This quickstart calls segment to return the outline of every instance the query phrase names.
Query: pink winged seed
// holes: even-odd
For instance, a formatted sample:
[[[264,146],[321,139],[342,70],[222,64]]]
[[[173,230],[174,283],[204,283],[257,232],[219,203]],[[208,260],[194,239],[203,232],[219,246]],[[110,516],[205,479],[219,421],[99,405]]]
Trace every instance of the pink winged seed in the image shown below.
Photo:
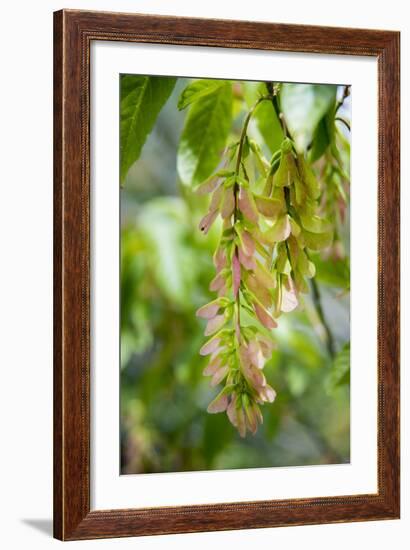
[[[218,301],[213,301],[199,308],[196,313],[197,316],[204,319],[212,319],[218,312],[220,308]]]
[[[251,432],[254,434],[256,433],[258,424],[257,419],[255,412],[254,407],[250,405],[250,406],[246,408],[245,412],[247,424]]]
[[[271,329],[276,328],[277,324],[270,314],[262,307],[258,304],[254,304],[254,309],[257,316],[259,320],[266,328]]]
[[[201,348],[199,353],[203,356],[208,355],[214,353],[218,348],[219,350],[219,345],[221,341],[220,338],[216,338],[214,337],[206,342]]]
[[[256,268],[256,262],[253,256],[247,256],[244,252],[241,247],[238,247],[238,254],[240,263],[248,270],[255,270]]]
[[[223,180],[222,178],[215,177],[211,177],[203,182],[203,183],[199,185],[195,192],[199,195],[204,195],[210,193],[219,187]]]
[[[199,224],[199,229],[205,234],[207,234],[210,228],[217,217],[218,215],[218,210],[214,210],[205,215],[201,220]]]
[[[224,285],[225,284],[225,280],[224,276],[220,273],[211,281],[209,288],[212,291],[217,291],[221,289]]]
[[[218,368],[220,368],[221,364],[221,360],[219,356],[216,356],[213,360],[211,357],[211,362],[207,365],[203,371],[203,375],[206,376],[213,376]]]
[[[240,238],[242,243],[243,251],[246,255],[251,256],[255,253],[255,243],[250,233],[246,231],[242,231],[240,235]]]
[[[221,315],[217,315],[211,319],[209,319],[204,333],[205,336],[209,336],[215,333],[216,332],[225,324],[226,318],[224,314],[219,314]]]
[[[264,367],[265,360],[260,344],[256,341],[253,340],[249,342],[248,347],[248,355],[253,365],[254,365],[260,369]]]
[[[237,399],[235,394],[231,399],[231,400],[227,408],[227,415],[229,420],[234,427],[236,427],[238,422],[237,420],[236,407],[236,401]]]
[[[251,364],[243,365],[245,375],[248,380],[256,390],[258,390],[266,385],[266,381],[265,377],[260,369],[258,369],[255,365]]]
[[[239,194],[239,208],[246,218],[250,221],[254,223],[258,223],[258,211],[255,204],[254,200],[251,194],[245,189],[241,186]]]
[[[229,369],[227,365],[220,367],[214,374],[211,381],[211,386],[215,386],[219,384],[225,377],[227,374]]]
[[[227,409],[228,405],[228,399],[227,395],[223,394],[219,396],[218,396],[210,403],[207,409],[208,413],[218,413],[223,412]]]
[[[259,394],[262,400],[266,402],[272,402],[275,400],[276,396],[276,392],[274,391],[272,387],[267,384],[264,387],[259,389]]]
[[[290,291],[289,291],[284,288],[282,290],[281,311],[286,313],[289,312],[293,311],[298,305],[298,299],[294,290]]]
[[[258,335],[257,339],[260,346],[261,351],[264,357],[267,358],[271,357],[272,351],[277,347],[275,343],[261,335]]]
[[[293,282],[290,277],[286,286],[282,287],[281,311],[286,312],[290,312],[294,310],[298,305],[298,299],[296,290]]]
[[[236,410],[237,422],[237,427],[239,434],[242,438],[245,437],[246,433],[246,427],[245,414],[243,409],[242,407]]]
[[[212,211],[216,210],[219,208],[223,194],[223,187],[218,187],[220,188],[216,189],[212,196],[212,198],[209,206],[209,210]]]
[[[213,259],[217,274],[218,273],[225,267],[226,267],[226,257],[224,249],[220,247],[221,248],[218,248],[215,254]]]
[[[228,188],[230,189],[225,189],[222,200],[221,211],[221,215],[223,219],[229,218],[232,214],[234,210],[235,206],[235,200],[233,190],[232,188]]]

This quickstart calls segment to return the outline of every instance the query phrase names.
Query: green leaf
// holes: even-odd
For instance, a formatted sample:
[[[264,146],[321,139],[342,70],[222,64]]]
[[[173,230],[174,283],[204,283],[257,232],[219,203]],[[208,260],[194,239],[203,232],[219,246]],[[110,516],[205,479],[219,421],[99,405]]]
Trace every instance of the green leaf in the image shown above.
[[[203,96],[191,106],[186,119],[179,146],[177,160],[177,169],[182,182],[187,185],[197,186],[212,174],[219,162],[230,130],[232,118],[232,84],[228,81],[223,81],[223,85]]]
[[[335,358],[333,362],[332,371],[329,377],[326,382],[327,388],[329,392],[339,386],[350,383],[350,342],[347,342],[341,349]]]
[[[262,101],[255,110],[254,117],[256,120],[258,128],[263,138],[271,153],[272,154],[279,149],[284,138],[283,130],[272,104],[270,101]]]
[[[138,218],[138,225],[140,233],[143,237],[146,244],[156,285],[161,291],[176,308],[183,310],[191,307],[186,298],[192,290],[197,271],[192,263],[191,251],[187,248],[186,243],[190,228],[187,222],[189,215],[186,204],[179,198],[162,197],[146,202]]]
[[[312,140],[315,131],[320,121],[335,100],[337,87],[335,85],[313,84],[283,84],[280,92],[281,108],[290,132],[295,141],[296,147],[299,152],[304,152]]]
[[[292,395],[298,398],[304,393],[308,384],[309,380],[309,376],[305,368],[301,368],[300,365],[291,363],[287,368],[285,375],[289,386],[289,390]]]
[[[312,164],[323,155],[329,146],[334,142],[335,136],[334,107],[333,103],[325,115],[320,121],[314,133],[312,142],[312,146],[309,152],[309,160]]]
[[[259,104],[254,113],[253,116],[257,124],[258,129],[267,146],[272,154],[279,149],[284,138],[283,130],[272,104],[270,101],[264,101]],[[248,106],[252,107],[258,98],[267,94],[266,84],[262,82],[244,82],[244,92],[245,100]]]
[[[325,260],[315,256],[314,262],[316,267],[316,277],[319,282],[338,288],[348,290],[350,287],[350,270],[349,261],[347,258],[341,259],[334,259],[333,261]]]
[[[138,158],[148,135],[151,131],[161,109],[169,97],[176,83],[177,78],[131,75],[122,75],[120,79],[120,182],[123,183],[128,171]]]
[[[203,79],[201,80],[196,80],[188,85],[183,91],[180,96],[178,103],[178,109],[181,110],[185,109],[188,106],[197,101],[203,97],[215,91],[220,87],[224,85],[226,82],[222,80]]]
[[[260,96],[266,94],[266,87],[261,91],[261,87],[262,83],[254,81],[242,81],[243,93],[243,97],[247,105],[250,109],[254,105]]]

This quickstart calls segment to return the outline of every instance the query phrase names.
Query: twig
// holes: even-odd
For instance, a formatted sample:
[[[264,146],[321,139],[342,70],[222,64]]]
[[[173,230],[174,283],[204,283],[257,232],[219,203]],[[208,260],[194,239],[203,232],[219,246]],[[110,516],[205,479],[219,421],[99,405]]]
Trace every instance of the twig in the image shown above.
[[[349,122],[345,119],[341,117],[335,117],[335,121],[337,121],[341,122],[346,126],[350,133],[351,129]]]
[[[269,94],[271,97],[272,104],[276,114],[285,136],[291,139],[291,136],[284,118],[283,113],[281,113],[278,102],[277,93],[272,82],[266,82],[265,84]]]
[[[344,92],[342,98],[337,102],[335,111],[335,115],[336,115],[338,111],[343,104],[345,99],[350,95],[350,86],[348,85],[347,84],[344,88]]]
[[[321,297],[318,285],[314,277],[310,281],[311,285],[314,305],[322,325],[325,331],[326,337],[326,345],[329,356],[333,359],[335,356],[335,346],[334,339],[333,335],[324,315]]]

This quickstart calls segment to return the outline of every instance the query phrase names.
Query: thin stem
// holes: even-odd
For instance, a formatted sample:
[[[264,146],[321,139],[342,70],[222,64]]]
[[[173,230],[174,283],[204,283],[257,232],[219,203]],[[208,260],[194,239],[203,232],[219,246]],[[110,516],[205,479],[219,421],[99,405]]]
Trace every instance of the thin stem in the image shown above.
[[[254,112],[258,105],[263,101],[272,99],[270,96],[262,96],[254,104],[247,114],[243,125],[240,137],[238,150],[235,169],[235,175],[239,176],[241,165],[244,170],[242,163],[243,148],[249,123]],[[236,180],[233,188],[235,205],[234,212],[234,223],[238,220],[239,199],[238,195],[239,193],[239,186]],[[240,293],[239,289],[235,300],[236,306],[236,325],[238,328],[237,333],[238,341],[239,343],[240,331]],[[238,258],[238,246],[236,244],[234,253]]]
[[[244,141],[245,141],[247,131],[250,120],[255,110],[259,104],[263,101],[273,99],[270,95],[268,96],[263,96],[258,99],[249,111],[245,119],[242,129],[239,144],[236,164],[235,171],[235,175],[239,175],[242,158]]]
[[[290,139],[292,139],[289,131],[283,114],[280,110],[278,100],[277,94],[275,90],[272,82],[266,82],[266,87],[270,95],[272,104],[275,111],[277,117],[281,125],[284,135]]]
[[[314,305],[322,325],[325,331],[326,337],[326,345],[329,356],[333,359],[335,356],[335,345],[333,335],[324,315],[321,297],[318,285],[314,277],[310,280],[311,284]]]
[[[335,115],[336,115],[338,111],[343,104],[345,99],[350,95],[350,86],[348,85],[347,84],[344,88],[344,90],[342,98],[337,102],[335,111]]]
[[[350,125],[347,120],[341,117],[335,117],[335,121],[337,121],[341,122],[346,126],[350,133],[351,129]]]

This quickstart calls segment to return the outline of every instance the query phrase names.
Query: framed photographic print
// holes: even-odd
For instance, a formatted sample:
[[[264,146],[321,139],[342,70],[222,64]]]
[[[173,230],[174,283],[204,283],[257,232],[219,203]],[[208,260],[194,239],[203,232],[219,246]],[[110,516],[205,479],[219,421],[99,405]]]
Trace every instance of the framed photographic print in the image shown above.
[[[63,10],[54,14],[54,243],[54,535],[67,540],[399,518],[399,39],[398,32]]]

